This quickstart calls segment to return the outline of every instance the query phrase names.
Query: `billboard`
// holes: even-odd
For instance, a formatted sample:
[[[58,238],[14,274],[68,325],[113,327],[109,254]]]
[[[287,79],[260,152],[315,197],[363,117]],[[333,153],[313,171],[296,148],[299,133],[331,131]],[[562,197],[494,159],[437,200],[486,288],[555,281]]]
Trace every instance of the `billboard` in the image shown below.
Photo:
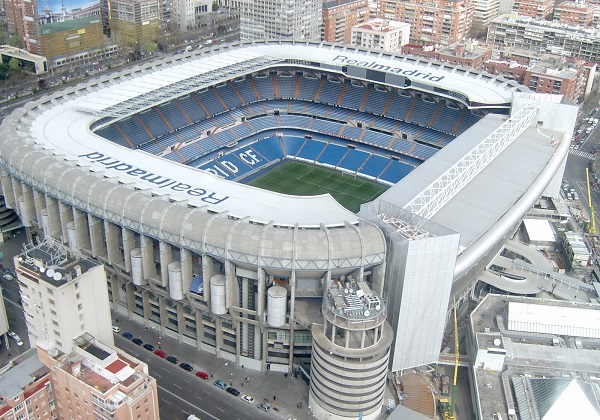
[[[64,30],[75,27],[84,27],[90,24],[100,22],[100,4],[99,0],[37,0],[37,9],[40,25],[49,26],[46,28],[41,28],[42,33]],[[45,31],[45,29],[49,29],[54,26],[53,30]]]

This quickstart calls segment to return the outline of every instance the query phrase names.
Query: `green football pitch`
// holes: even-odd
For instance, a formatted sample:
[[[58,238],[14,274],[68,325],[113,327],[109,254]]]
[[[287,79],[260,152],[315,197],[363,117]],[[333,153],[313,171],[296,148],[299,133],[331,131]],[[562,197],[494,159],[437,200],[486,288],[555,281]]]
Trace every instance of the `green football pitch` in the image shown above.
[[[361,204],[371,201],[389,188],[369,180],[318,166],[292,160],[288,160],[254,179],[248,184],[259,188],[291,195],[308,196],[329,193],[342,205],[352,212],[358,212]]]

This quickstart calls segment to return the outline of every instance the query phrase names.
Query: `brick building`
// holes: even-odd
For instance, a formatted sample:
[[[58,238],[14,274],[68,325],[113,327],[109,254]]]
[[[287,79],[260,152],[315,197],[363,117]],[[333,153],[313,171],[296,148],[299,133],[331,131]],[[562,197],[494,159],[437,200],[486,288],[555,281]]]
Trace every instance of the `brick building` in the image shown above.
[[[402,49],[402,54],[409,54],[427,58],[446,63],[468,67],[479,70],[483,70],[485,62],[491,58],[492,51],[488,48],[482,48],[478,46],[476,41],[467,41],[466,43],[456,44],[441,48],[436,49],[432,46],[405,45]]]
[[[517,13],[519,16],[526,17],[530,17],[536,19],[546,19],[550,17],[553,11],[554,4],[553,0],[515,0],[513,7],[513,11]]]
[[[329,42],[335,42],[348,44],[351,42],[352,26],[366,22],[370,19],[370,14],[368,0],[330,0],[323,2],[323,27],[322,40]]]
[[[554,21],[570,25],[591,26],[594,18],[595,6],[589,3],[577,1],[564,1],[556,6],[554,13]]]
[[[471,0],[459,0],[455,1],[445,0],[416,0],[409,2],[398,0],[378,0],[378,17],[404,22],[411,23],[410,43],[419,44],[431,44],[448,45],[461,41],[469,35],[472,25],[475,7]]]

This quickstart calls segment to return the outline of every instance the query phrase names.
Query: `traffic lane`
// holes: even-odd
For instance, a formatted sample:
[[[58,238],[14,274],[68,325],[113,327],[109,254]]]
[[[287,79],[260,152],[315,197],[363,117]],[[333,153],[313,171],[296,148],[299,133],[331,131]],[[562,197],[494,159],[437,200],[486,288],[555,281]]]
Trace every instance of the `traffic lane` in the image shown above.
[[[124,338],[120,334],[116,334],[116,345],[149,365],[149,374],[156,378],[159,389],[163,390],[162,396],[159,402],[161,406],[161,418],[173,418],[162,414],[162,407],[169,411],[173,411],[174,418],[178,418],[182,415],[190,413],[190,407],[197,410],[194,414],[198,415],[202,418],[206,416],[217,419],[229,418],[234,419],[263,418],[267,416],[275,418],[274,413],[266,413],[257,408],[255,403],[251,406],[239,398],[233,396],[214,386],[212,380],[203,380],[195,376],[196,369],[192,372],[185,372],[177,365],[172,364]],[[186,407],[181,407],[182,399],[187,403]],[[182,357],[174,354],[182,363]]]

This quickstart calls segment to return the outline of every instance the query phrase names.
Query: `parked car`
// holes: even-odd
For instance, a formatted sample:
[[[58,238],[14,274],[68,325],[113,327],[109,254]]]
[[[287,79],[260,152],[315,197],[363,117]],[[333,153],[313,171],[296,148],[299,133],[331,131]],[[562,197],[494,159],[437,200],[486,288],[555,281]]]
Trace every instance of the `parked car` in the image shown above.
[[[18,347],[23,345],[23,343],[19,335],[13,331],[9,330],[7,333],[10,337],[14,339]]]
[[[133,339],[134,335],[128,332],[123,332],[122,334],[122,338],[123,336],[124,338],[129,340]]]
[[[113,326],[112,329],[114,333],[118,333],[121,332],[121,328],[117,326]]]
[[[183,369],[189,372],[191,372],[193,370],[193,366],[192,366],[189,364],[184,362],[179,365],[182,369]]]
[[[179,361],[176,357],[172,356],[168,356],[167,358],[166,356],[166,360],[170,362],[170,363],[177,364]]]
[[[143,341],[142,340],[138,338],[135,338],[131,341],[135,344],[139,346],[142,346],[143,345]]]
[[[149,344],[144,344],[144,349],[145,349],[152,352],[153,350],[154,352],[155,347],[153,345]]]
[[[228,388],[228,384],[225,382],[221,380],[216,380],[213,384],[218,387],[224,390],[226,390]]]
[[[154,354],[162,358],[166,358],[167,357],[167,353],[160,349],[158,349],[154,351]]]
[[[263,403],[259,403],[257,406],[258,408],[262,410],[267,411],[271,408],[270,407],[268,404]]]
[[[15,280],[14,279],[14,277],[10,274],[5,274],[4,276],[3,274],[3,279],[9,281]]]
[[[196,374],[196,376],[204,380],[207,380],[208,378],[208,374],[204,372],[200,371],[199,370]]]
[[[254,402],[254,398],[248,395],[242,395],[241,398],[244,401],[250,404],[253,404]]]
[[[228,387],[226,390],[226,392],[230,393],[232,395],[238,397],[241,393],[240,391],[233,387]]]

